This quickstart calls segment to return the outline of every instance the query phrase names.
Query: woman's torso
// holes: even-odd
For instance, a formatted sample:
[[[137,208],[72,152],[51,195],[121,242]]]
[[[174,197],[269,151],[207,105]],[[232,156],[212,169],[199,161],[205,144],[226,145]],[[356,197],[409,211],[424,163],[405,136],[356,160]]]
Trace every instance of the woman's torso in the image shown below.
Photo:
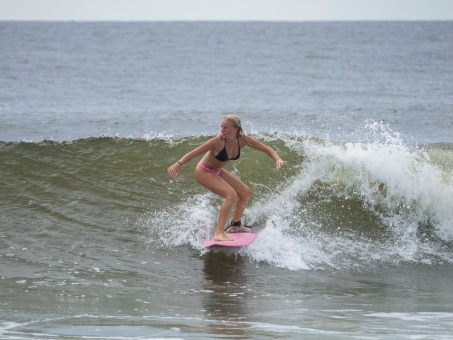
[[[219,140],[218,147],[210,150],[205,154],[201,160],[203,164],[213,170],[220,170],[224,166],[230,161],[239,159],[240,153],[241,148],[245,147],[246,142],[242,136],[236,139],[232,146],[228,144],[226,139],[220,136]]]

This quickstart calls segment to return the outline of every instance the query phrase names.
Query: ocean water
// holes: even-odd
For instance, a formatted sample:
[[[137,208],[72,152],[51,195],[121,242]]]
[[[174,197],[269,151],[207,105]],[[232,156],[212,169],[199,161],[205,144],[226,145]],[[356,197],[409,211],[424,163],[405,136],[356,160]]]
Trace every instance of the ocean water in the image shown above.
[[[0,22],[0,339],[453,339],[453,91],[453,22],[223,23],[66,23]],[[219,132],[222,116],[234,112],[242,119],[246,133],[273,147],[288,164],[278,173],[268,156],[248,148],[241,150],[241,159],[226,166],[255,191],[246,211],[247,220],[258,233],[256,242],[244,249],[206,251],[202,245],[213,233],[221,200],[198,185],[192,175],[196,161],[184,166],[178,179],[168,182],[165,169],[180,157]]]

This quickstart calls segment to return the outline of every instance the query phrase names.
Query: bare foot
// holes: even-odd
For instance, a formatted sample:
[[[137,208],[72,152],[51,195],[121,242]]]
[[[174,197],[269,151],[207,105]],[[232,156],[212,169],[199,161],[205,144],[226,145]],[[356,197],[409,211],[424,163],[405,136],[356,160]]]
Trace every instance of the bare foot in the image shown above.
[[[223,232],[221,233],[216,233],[214,236],[214,240],[217,241],[233,241],[233,239],[228,236]]]

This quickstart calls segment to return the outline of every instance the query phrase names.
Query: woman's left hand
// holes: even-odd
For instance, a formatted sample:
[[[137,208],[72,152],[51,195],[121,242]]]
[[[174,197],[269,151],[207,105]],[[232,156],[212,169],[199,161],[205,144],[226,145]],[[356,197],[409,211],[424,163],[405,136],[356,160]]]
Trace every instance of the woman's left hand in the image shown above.
[[[288,161],[284,161],[280,159],[277,159],[276,162],[276,170],[279,171],[282,165],[286,164],[287,162]]]

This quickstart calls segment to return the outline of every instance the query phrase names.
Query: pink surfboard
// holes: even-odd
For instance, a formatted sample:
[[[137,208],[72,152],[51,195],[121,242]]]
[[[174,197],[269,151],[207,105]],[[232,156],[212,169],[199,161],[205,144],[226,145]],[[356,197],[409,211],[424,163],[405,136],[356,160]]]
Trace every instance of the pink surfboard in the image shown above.
[[[214,239],[210,239],[210,240],[204,243],[204,247],[207,248],[218,246],[221,247],[240,247],[248,245],[254,242],[258,234],[254,233],[227,233],[227,235],[234,239],[231,241],[215,241]]]

